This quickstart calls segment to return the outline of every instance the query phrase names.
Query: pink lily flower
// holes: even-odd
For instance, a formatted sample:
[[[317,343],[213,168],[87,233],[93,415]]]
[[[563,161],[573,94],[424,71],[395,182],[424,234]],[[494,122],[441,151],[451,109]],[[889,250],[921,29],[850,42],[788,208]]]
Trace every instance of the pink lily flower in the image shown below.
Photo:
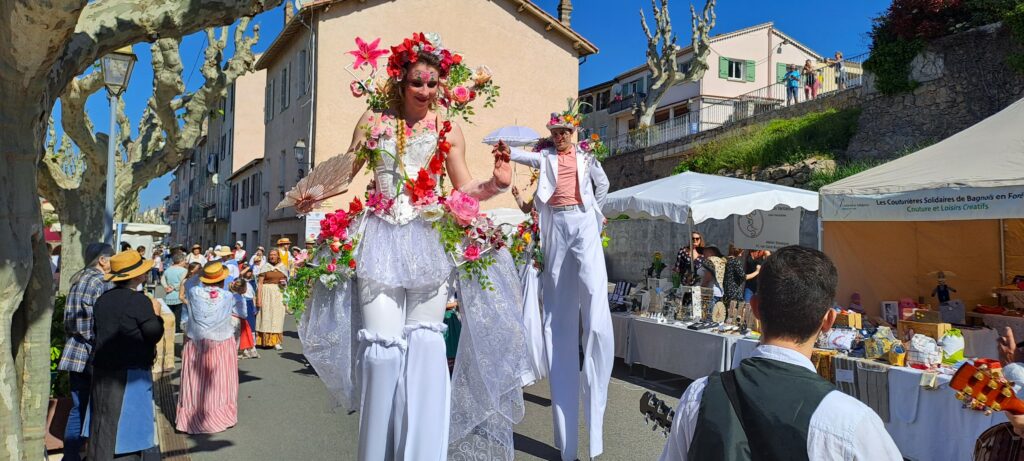
[[[377,60],[381,57],[387,55],[390,51],[379,49],[380,37],[368,44],[359,37],[355,39],[358,49],[346,53],[355,56],[355,62],[353,68],[357,69],[368,63],[374,71],[377,70],[378,64]]]

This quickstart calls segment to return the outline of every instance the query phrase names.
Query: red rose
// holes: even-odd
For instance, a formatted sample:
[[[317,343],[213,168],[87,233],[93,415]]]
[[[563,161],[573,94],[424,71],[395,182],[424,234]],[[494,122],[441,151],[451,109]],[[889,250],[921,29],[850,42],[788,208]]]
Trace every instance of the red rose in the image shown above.
[[[352,269],[356,269],[357,264],[355,260],[354,259],[350,259],[348,263],[348,266]]]
[[[355,215],[359,213],[363,210],[363,205],[361,201],[360,201],[358,197],[354,197],[352,201],[349,205],[349,209],[348,214]]]
[[[452,57],[452,61],[456,64],[457,64],[461,63],[462,59],[462,56],[458,54],[454,54]]]
[[[446,119],[443,123],[443,132],[447,133],[447,132],[451,131],[452,127],[451,122],[447,120]]]
[[[353,249],[353,245],[350,243],[344,243],[346,244],[342,245],[342,250],[347,251],[352,251]]]

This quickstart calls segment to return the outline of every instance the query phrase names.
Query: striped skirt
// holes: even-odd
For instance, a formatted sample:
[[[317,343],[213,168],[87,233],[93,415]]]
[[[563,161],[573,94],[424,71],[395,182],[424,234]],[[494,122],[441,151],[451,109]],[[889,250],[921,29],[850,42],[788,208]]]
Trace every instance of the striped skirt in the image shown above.
[[[221,432],[237,424],[238,369],[237,364],[237,344],[233,337],[223,341],[203,340],[191,340],[186,343],[182,355],[182,365],[180,383],[180,391],[176,414],[176,429],[191,434]]]

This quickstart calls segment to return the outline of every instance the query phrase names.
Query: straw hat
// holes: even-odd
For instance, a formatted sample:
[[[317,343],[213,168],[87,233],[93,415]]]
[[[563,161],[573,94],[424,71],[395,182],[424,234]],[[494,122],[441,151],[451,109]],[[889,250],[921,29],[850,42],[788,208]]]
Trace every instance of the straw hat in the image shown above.
[[[130,280],[141,275],[146,274],[150,271],[154,264],[153,260],[145,260],[135,249],[129,249],[115,255],[110,258],[110,262],[111,268],[110,273],[105,276],[105,280],[111,282],[116,282]]]
[[[233,251],[227,246],[217,246],[214,252],[215,255],[221,257],[233,256]]]
[[[279,238],[276,243],[279,245],[289,244],[290,245],[292,243],[288,237],[281,237],[283,238]]]
[[[201,245],[197,244],[195,244],[191,246],[191,248],[192,250],[199,249],[201,250],[202,249]]]
[[[211,262],[204,266],[200,280],[202,283],[213,284],[223,281],[228,275],[228,269],[220,262]]]

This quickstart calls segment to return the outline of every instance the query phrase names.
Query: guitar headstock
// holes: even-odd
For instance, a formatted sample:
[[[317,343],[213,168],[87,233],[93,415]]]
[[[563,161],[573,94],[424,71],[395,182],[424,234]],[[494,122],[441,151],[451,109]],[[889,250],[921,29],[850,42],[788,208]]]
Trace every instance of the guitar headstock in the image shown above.
[[[974,364],[966,363],[957,370],[950,383],[950,387],[957,390],[956,398],[962,402],[966,408],[982,411],[987,415],[1000,411],[1008,411],[1014,414],[1024,414],[1024,403],[1016,397],[1013,388],[1014,383],[1003,377],[1001,365],[996,361],[984,359],[978,359]]]
[[[653,422],[652,430],[662,429],[663,434],[667,435],[671,430],[675,412],[671,407],[662,400],[657,397],[655,393],[648,391],[642,395],[639,404],[639,411],[644,415],[645,423],[649,423]]]

